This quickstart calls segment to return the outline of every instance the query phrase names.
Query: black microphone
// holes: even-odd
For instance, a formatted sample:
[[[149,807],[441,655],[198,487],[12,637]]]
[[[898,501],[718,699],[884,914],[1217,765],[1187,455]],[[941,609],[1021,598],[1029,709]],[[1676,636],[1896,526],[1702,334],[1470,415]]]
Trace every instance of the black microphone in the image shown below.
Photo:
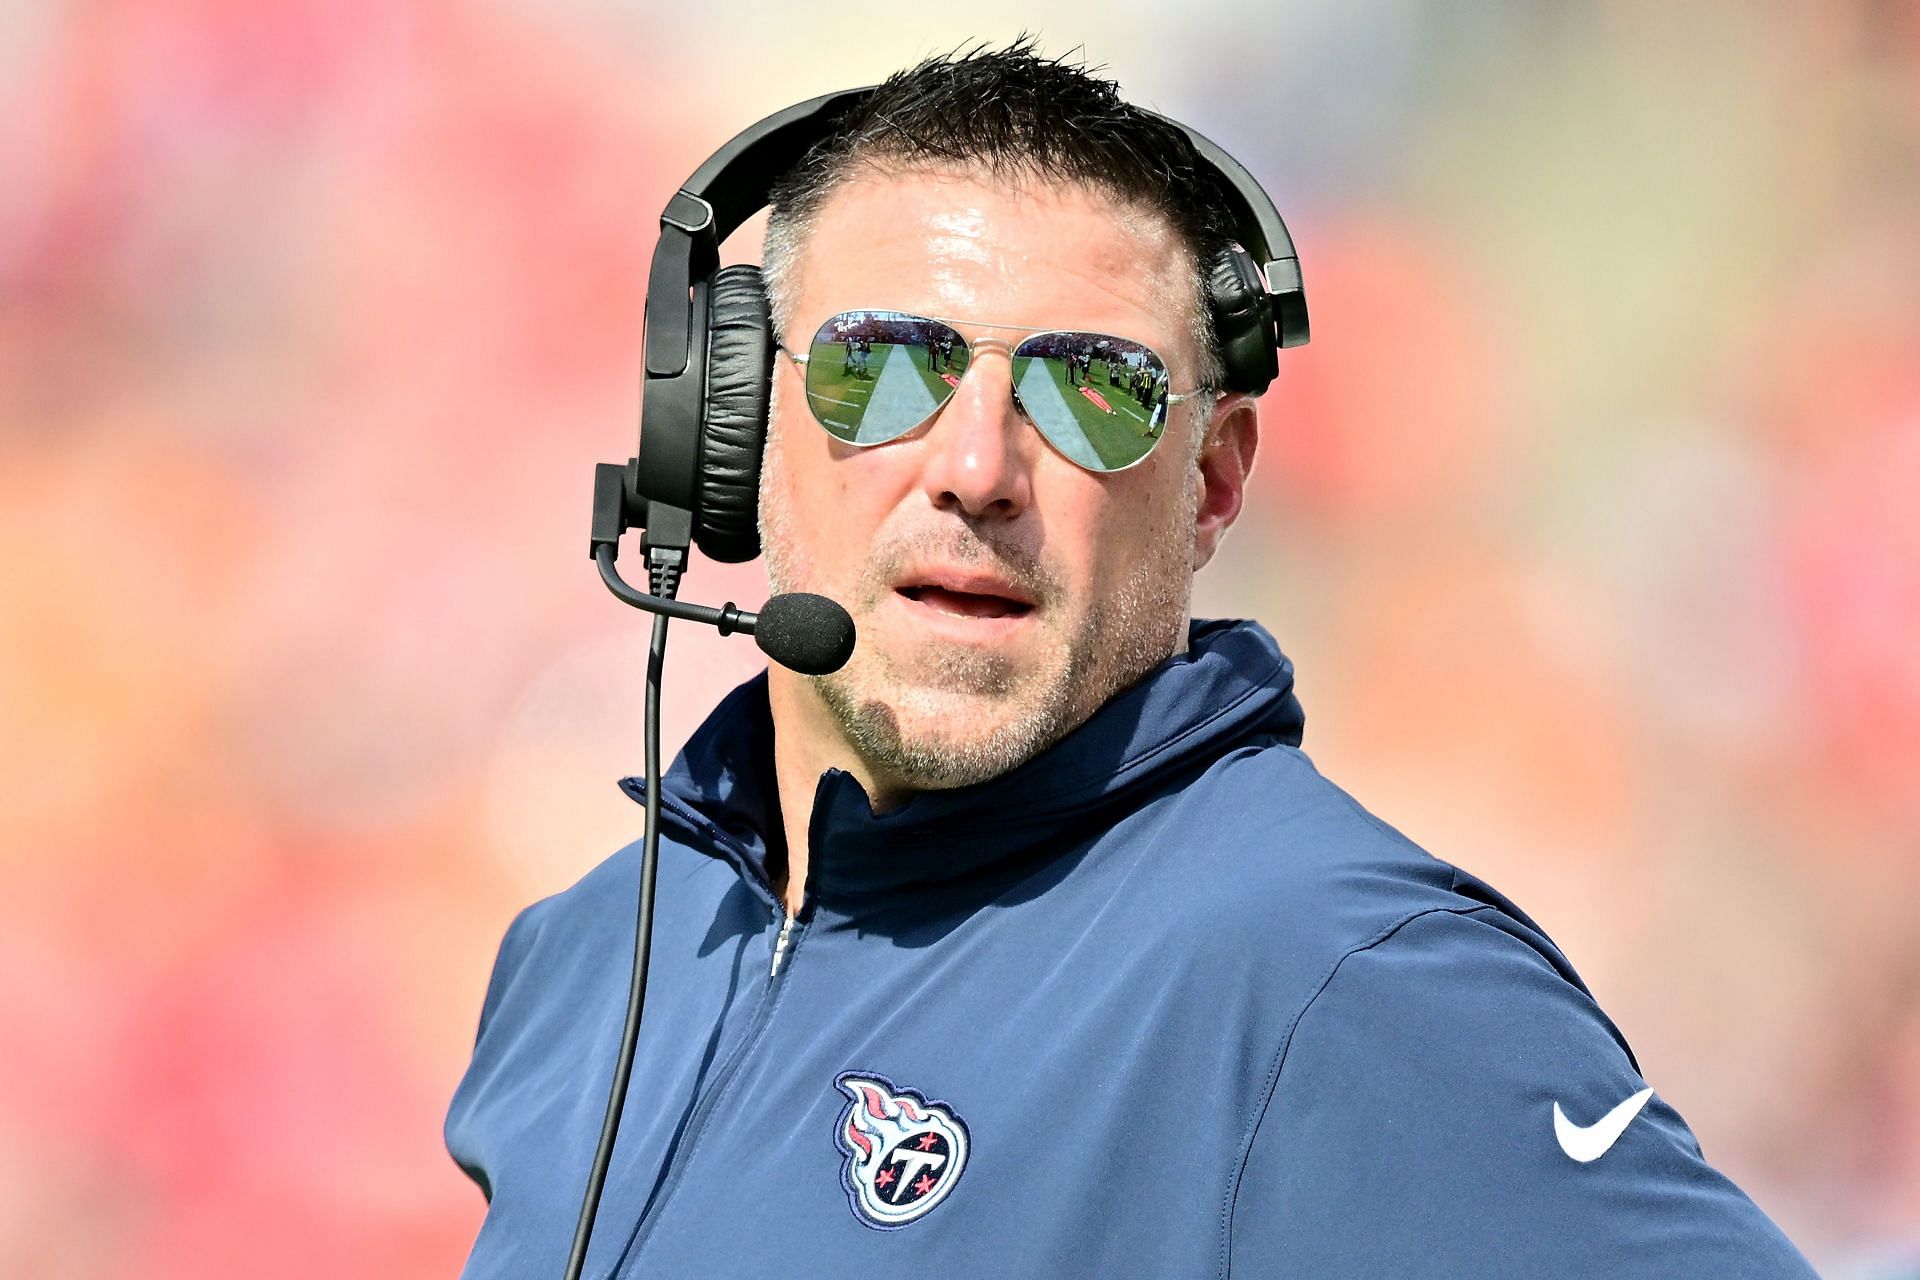
[[[641,592],[623,580],[615,566],[616,547],[604,544],[595,547],[595,559],[608,590],[625,603],[657,615],[712,624],[724,635],[738,631],[753,635],[758,646],[772,660],[803,675],[824,675],[840,669],[852,655],[856,639],[855,624],[846,610],[835,601],[812,593],[785,593],[771,597],[758,613],[740,610],[730,601],[718,609]]]
[[[849,660],[856,643],[855,625],[847,611],[835,601],[817,594],[798,592],[777,595],[769,599],[759,612],[753,632],[757,645],[774,661],[804,675],[824,675],[837,670]]]

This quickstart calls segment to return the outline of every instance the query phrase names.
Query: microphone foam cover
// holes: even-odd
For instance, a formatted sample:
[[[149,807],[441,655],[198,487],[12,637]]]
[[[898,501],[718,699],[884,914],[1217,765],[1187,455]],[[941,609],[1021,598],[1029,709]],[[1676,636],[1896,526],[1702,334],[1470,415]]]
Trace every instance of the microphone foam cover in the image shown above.
[[[855,626],[848,612],[833,600],[812,593],[785,593],[770,598],[759,612],[754,634],[756,643],[773,661],[804,675],[822,675],[838,670],[851,657],[855,644]]]

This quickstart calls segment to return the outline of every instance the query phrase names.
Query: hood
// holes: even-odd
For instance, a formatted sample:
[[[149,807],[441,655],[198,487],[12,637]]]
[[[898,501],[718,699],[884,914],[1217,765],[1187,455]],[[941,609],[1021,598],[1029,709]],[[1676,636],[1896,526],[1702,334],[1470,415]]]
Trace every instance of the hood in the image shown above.
[[[1055,837],[1098,821],[1103,811],[1132,804],[1239,746],[1301,742],[1304,715],[1293,690],[1293,667],[1264,629],[1250,621],[1194,622],[1187,652],[1166,660],[1060,741],[1015,770],[974,786],[916,793],[895,810],[877,816],[857,779],[835,768],[822,775],[814,797],[808,889],[819,900],[843,902],[956,880],[1008,860],[1031,857],[1059,847]],[[773,731],[764,672],[732,692],[691,738],[662,781],[662,821],[698,848],[729,861],[762,893],[770,882],[769,863],[785,864],[784,834],[773,764]],[[620,784],[635,800],[644,800],[644,781],[629,777]]]

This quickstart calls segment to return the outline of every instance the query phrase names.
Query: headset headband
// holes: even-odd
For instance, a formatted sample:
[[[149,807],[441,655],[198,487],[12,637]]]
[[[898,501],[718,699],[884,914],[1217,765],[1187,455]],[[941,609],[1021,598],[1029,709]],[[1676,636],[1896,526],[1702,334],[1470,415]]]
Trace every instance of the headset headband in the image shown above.
[[[717,267],[719,244],[765,205],[773,181],[830,134],[841,117],[873,93],[877,85],[822,95],[775,112],[735,136],[707,159],[672,196],[661,216],[661,234],[650,273],[647,318],[647,371],[652,376],[674,376],[685,370],[692,316],[689,291],[693,283]],[[1278,346],[1296,346],[1308,340],[1300,269],[1291,236],[1270,197],[1238,161],[1203,135],[1166,116],[1145,112],[1179,131],[1224,182],[1233,224],[1260,271],[1275,308]]]

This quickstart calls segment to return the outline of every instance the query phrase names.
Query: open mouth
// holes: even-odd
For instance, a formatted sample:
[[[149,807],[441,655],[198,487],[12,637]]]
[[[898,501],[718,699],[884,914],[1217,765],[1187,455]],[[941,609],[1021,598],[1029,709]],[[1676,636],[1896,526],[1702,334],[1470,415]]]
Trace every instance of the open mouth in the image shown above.
[[[948,614],[971,618],[1008,618],[1019,617],[1031,612],[1033,607],[1030,603],[1001,595],[960,590],[939,586],[922,584],[897,587],[900,594],[911,600]]]

